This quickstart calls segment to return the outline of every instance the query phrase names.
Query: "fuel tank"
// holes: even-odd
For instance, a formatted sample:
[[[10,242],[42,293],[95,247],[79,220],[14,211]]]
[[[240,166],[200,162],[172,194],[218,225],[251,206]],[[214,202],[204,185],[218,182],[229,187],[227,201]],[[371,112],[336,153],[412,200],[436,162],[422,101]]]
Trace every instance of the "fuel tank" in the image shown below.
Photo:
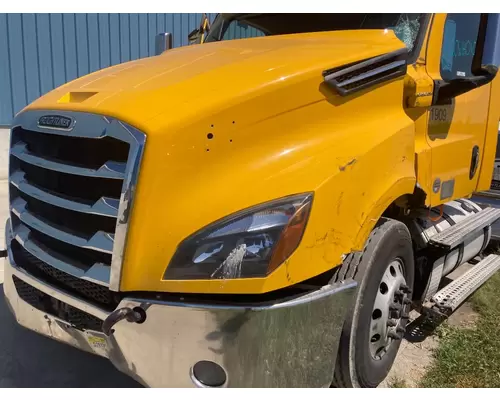
[[[467,199],[458,199],[453,201],[446,203],[442,207],[436,207],[429,210],[423,210],[419,211],[416,217],[412,219],[409,228],[415,244],[417,252],[424,251],[431,237],[451,226],[456,224],[471,214],[478,213],[482,208],[477,204]],[[443,272],[443,276],[447,275],[460,265],[469,261],[479,254],[488,244],[491,238],[491,225],[470,236],[459,245],[451,250],[445,257]]]

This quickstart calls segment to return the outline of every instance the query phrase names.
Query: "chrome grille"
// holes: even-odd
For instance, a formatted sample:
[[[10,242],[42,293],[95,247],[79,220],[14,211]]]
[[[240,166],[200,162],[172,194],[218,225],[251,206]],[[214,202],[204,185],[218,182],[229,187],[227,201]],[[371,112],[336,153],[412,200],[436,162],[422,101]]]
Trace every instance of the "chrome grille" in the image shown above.
[[[87,330],[102,331],[102,325],[103,321],[94,316],[62,302],[44,293],[23,281],[15,276],[12,276],[16,290],[20,298],[35,308],[41,311],[63,319],[79,330]]]
[[[55,111],[27,111],[17,116],[12,126],[9,174],[10,205],[12,236],[20,248],[11,245],[15,257],[18,252],[19,266],[27,269],[37,268],[51,280],[51,285],[58,281],[64,289],[86,288],[75,281],[80,279],[108,290],[118,291],[129,216],[146,135],[116,119],[85,113]],[[53,114],[71,119],[73,123],[68,130],[37,125],[41,117]],[[94,287],[86,292],[84,297],[95,295],[95,302],[102,304],[106,295]]]

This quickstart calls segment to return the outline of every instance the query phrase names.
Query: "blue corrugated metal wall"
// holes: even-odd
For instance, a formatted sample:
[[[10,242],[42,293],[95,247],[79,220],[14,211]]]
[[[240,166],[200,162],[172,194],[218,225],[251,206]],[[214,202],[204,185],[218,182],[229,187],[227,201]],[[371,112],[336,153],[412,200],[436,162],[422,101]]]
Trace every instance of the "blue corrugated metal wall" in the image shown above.
[[[52,89],[75,78],[108,66],[153,55],[155,51],[155,37],[158,32],[173,32],[173,43],[175,47],[187,45],[187,36],[190,31],[198,26],[202,14],[0,14],[0,125],[9,125],[14,114],[38,97]],[[209,16],[213,20],[214,14]]]

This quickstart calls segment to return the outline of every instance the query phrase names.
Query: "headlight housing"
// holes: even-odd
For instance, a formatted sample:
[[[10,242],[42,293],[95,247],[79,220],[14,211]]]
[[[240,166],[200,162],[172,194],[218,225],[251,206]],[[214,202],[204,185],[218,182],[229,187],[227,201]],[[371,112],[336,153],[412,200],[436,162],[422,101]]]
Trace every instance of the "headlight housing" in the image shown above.
[[[164,275],[164,279],[226,279],[264,277],[274,270],[291,255],[300,243],[306,226],[310,211],[313,197],[311,193],[306,193],[287,197],[250,208],[237,213],[211,224],[183,241],[178,247]]]

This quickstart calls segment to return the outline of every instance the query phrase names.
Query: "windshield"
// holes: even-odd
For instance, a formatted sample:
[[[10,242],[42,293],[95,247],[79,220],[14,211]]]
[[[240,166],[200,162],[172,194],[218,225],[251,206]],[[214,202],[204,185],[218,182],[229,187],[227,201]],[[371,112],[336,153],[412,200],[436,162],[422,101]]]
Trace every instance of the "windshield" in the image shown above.
[[[392,29],[398,38],[404,42],[408,49],[412,51],[415,45],[419,31],[424,21],[425,14],[219,14],[215,20],[205,42],[249,38],[253,37],[313,32],[366,29]]]

